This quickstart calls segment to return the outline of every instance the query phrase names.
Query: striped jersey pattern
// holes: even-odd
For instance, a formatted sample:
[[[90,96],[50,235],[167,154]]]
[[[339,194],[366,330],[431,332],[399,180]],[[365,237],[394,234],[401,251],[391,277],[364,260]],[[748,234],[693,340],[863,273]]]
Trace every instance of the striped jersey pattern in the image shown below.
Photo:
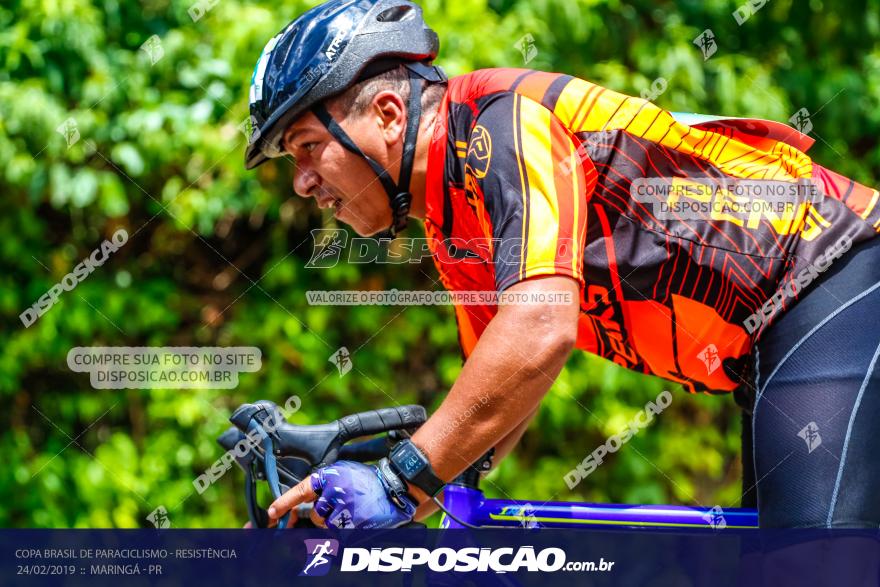
[[[487,69],[451,79],[439,115],[447,124],[437,124],[429,149],[425,228],[441,281],[447,290],[502,291],[528,277],[563,274],[580,282],[581,291],[577,347],[634,370],[678,382],[691,392],[724,393],[750,382],[751,348],[762,332],[798,298],[781,295],[778,311],[749,328],[748,322],[778,292],[783,291],[844,240],[853,244],[874,237],[880,229],[878,192],[815,164],[805,152],[812,141],[790,128],[791,139],[781,140],[752,120],[688,125],[649,101],[615,92],[573,76],[520,69]],[[706,190],[705,185],[727,186],[751,180],[771,180],[778,184],[814,186],[814,196],[795,201],[782,212],[772,209],[732,213],[726,208],[711,208],[703,215],[659,214],[661,199],[685,198],[704,205],[725,190]],[[498,308],[493,305],[460,305],[455,307],[462,353],[467,358]],[[656,199],[633,196],[634,187],[647,180],[668,182],[678,189]]]

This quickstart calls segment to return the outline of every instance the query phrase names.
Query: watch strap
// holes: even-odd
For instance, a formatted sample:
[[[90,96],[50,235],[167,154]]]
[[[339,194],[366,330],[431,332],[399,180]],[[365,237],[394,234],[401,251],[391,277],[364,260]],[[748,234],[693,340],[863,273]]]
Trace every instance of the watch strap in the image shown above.
[[[421,456],[425,465],[417,474],[408,477],[403,471],[402,467],[398,466],[394,461],[396,450],[392,449],[391,454],[390,463],[400,476],[423,491],[432,498],[441,492],[445,484],[435,473],[432,468],[429,461],[422,451],[409,439],[404,439],[398,445],[406,443]]]
[[[377,464],[380,479],[384,486],[388,495],[394,504],[400,509],[410,515],[414,514],[416,507],[413,499],[408,495],[406,483],[401,479],[392,466],[388,458],[382,458]]]

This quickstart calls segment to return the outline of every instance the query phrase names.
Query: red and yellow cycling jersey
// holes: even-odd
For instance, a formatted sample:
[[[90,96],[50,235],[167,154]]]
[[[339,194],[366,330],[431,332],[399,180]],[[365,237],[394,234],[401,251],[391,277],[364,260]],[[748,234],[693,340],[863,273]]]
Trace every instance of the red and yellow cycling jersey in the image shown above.
[[[519,69],[492,69],[452,78],[439,112],[440,119],[429,149],[425,228],[441,279],[447,290],[501,291],[524,279],[544,275],[566,275],[579,281],[582,293],[577,347],[635,370],[682,383],[691,392],[730,392],[745,381],[752,344],[778,315],[766,310],[770,299],[784,312],[831,252],[875,236],[880,228],[879,193],[817,165],[805,153],[812,140],[783,125],[740,119],[720,119],[691,125],[644,99],[623,95],[572,76]],[[467,357],[498,308],[493,305],[458,305],[456,311],[462,352]],[[737,185],[751,186],[755,179],[786,188],[814,186],[781,207],[732,206],[761,200],[761,194],[740,194]],[[670,189],[642,189],[652,182]]]

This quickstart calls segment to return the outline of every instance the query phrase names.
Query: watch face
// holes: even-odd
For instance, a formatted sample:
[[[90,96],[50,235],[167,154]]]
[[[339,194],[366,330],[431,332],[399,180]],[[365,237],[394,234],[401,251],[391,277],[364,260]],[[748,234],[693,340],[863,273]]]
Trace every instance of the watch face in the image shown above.
[[[394,461],[403,475],[407,478],[411,478],[423,470],[427,464],[418,453],[414,446],[407,444],[402,444],[399,449],[395,450]]]

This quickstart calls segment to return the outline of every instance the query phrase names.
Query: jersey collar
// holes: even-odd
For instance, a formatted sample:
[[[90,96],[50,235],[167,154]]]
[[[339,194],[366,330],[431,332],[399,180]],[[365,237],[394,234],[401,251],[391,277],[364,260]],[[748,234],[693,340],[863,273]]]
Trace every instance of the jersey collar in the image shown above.
[[[450,93],[448,89],[438,108],[437,121],[428,151],[425,192],[425,224],[430,223],[437,227],[442,226],[443,216],[443,200],[445,192],[445,176],[448,132],[448,107]]]

